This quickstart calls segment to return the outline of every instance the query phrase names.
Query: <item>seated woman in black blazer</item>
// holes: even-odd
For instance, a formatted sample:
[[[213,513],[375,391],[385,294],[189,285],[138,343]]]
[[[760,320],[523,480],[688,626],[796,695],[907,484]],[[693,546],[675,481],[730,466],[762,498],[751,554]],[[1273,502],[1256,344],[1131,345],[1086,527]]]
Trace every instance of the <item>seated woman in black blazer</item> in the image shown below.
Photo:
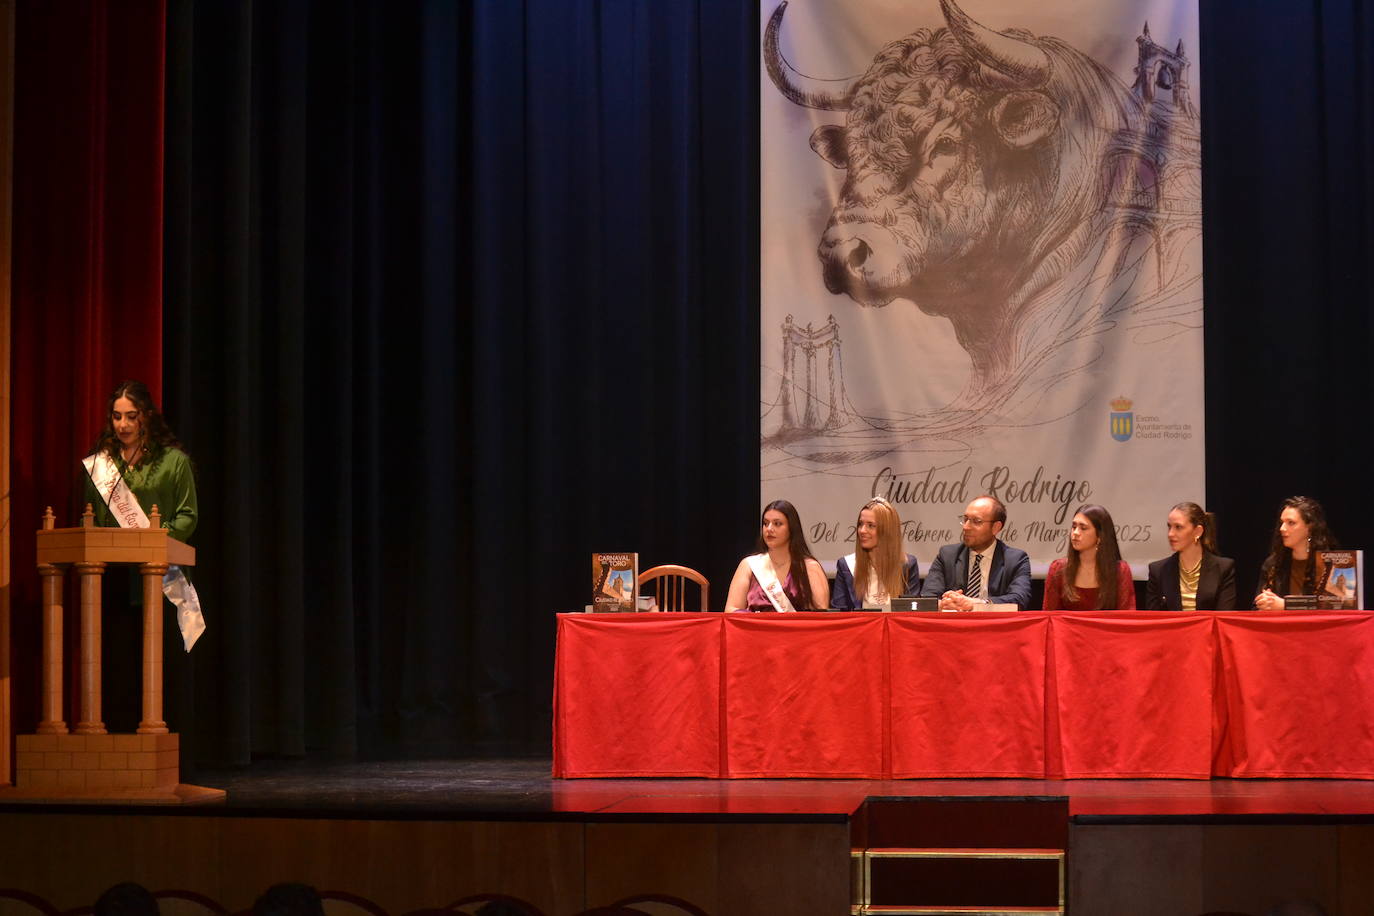
[[[1217,555],[1214,517],[1194,502],[1182,502],[1173,507],[1168,516],[1167,536],[1174,553],[1169,557],[1149,564],[1146,609],[1178,611],[1210,610],[1227,611],[1236,609],[1235,560]]]
[[[919,594],[919,570],[917,558],[902,551],[902,523],[894,507],[883,497],[874,497],[861,508],[855,528],[856,552],[838,560],[831,592],[831,608],[855,610],[867,607],[891,610],[891,598]]]
[[[1324,510],[1316,500],[1303,496],[1294,496],[1285,500],[1280,508],[1280,515],[1273,534],[1271,552],[1263,564],[1254,604],[1258,610],[1283,611],[1286,607],[1285,595],[1312,595],[1318,592],[1324,571],[1317,562],[1317,552],[1335,548],[1336,542],[1325,519]]]

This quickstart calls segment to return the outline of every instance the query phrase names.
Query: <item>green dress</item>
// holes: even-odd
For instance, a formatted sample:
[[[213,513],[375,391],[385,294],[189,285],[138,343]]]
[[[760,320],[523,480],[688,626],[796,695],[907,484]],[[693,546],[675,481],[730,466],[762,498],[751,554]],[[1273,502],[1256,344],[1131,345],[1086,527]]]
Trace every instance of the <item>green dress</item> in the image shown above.
[[[162,448],[136,465],[125,465],[117,455],[114,460],[121,469],[124,479],[146,515],[150,515],[154,504],[158,507],[162,528],[167,529],[171,537],[186,543],[196,528],[198,508],[194,477],[189,457],[178,448]],[[97,491],[89,476],[85,475],[85,500],[93,506],[97,525],[104,527],[118,527],[118,523]]]

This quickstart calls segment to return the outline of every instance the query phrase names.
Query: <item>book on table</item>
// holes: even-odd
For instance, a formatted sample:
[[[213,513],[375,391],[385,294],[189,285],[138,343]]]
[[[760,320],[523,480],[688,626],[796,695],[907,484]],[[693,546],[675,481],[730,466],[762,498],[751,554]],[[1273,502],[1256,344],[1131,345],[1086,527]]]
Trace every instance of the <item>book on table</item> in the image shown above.
[[[591,610],[595,612],[632,612],[636,610],[638,564],[637,553],[628,552],[592,553],[593,591]]]
[[[1362,549],[1347,550],[1329,550],[1317,552],[1318,569],[1322,573],[1318,589],[1318,603],[1321,608],[1347,610],[1364,609],[1362,566]]]

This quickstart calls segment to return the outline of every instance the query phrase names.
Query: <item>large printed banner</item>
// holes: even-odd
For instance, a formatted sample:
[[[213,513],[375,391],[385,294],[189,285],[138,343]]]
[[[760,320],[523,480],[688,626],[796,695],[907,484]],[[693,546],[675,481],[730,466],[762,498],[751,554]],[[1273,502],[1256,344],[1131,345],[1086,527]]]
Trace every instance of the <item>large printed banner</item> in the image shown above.
[[[1201,190],[1197,0],[959,0],[763,0],[761,15],[762,398],[761,497],[795,502],[816,555],[827,563],[851,551],[858,508],[874,494],[889,498],[902,516],[908,548],[926,568],[940,545],[959,540],[958,516],[972,497],[991,492],[1009,507],[1004,540],[1029,551],[1037,574],[1064,551],[1073,510],[1082,503],[1103,504],[1113,515],[1123,556],[1142,577],[1145,563],[1168,555],[1164,518],[1174,502],[1204,500]]]

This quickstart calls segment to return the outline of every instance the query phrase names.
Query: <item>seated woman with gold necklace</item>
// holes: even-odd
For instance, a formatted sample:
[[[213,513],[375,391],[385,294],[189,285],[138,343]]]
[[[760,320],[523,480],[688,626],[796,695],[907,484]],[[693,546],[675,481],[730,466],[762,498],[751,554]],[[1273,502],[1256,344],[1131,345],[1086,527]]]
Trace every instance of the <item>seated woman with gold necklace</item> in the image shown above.
[[[1192,611],[1196,610],[1227,611],[1236,610],[1235,560],[1216,554],[1216,530],[1214,517],[1195,502],[1184,501],[1174,506],[1168,514],[1167,535],[1173,552],[1170,557],[1150,563],[1146,604],[1146,610]]]

